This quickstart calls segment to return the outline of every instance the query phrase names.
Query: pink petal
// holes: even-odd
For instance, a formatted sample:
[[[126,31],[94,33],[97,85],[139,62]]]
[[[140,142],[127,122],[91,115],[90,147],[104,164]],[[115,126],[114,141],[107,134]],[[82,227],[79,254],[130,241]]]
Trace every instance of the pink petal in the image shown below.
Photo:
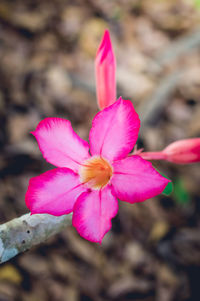
[[[26,194],[25,201],[27,206],[30,210],[32,214],[41,213],[46,213],[51,214],[57,216],[70,213],[72,211],[77,198],[81,193],[85,191],[79,180],[79,176],[69,169],[65,168],[57,168],[44,173],[39,176],[35,177],[30,180],[28,189]]]
[[[137,139],[140,125],[140,121],[138,115],[135,111],[131,101],[120,98],[112,105],[97,114],[93,120],[89,138],[91,147],[90,149],[92,155],[100,155],[105,158],[111,161],[119,159],[125,158],[129,152],[133,149]]]
[[[102,240],[105,234],[110,230],[111,226],[111,219],[117,214],[118,208],[118,203],[116,199],[111,192],[110,186],[109,188],[108,186],[102,190],[95,190],[81,194],[76,203],[74,207],[73,217],[72,221],[73,225],[81,236],[88,240],[101,243]]]
[[[46,118],[39,123],[36,129],[32,134],[34,135],[37,140],[40,149],[45,159],[52,164],[59,167],[67,167],[77,171],[79,167],[81,162],[85,160],[89,157],[88,151],[89,147],[88,143],[80,138],[73,130],[70,121],[60,118]]]
[[[123,160],[115,162],[113,165],[114,172],[111,181],[112,186],[113,184],[113,192],[116,197],[123,201],[131,203],[140,202],[153,197],[161,193],[170,181],[162,176],[153,168],[151,163],[143,159],[139,156],[131,156]]]
[[[106,30],[102,39],[101,43],[97,52],[95,63],[96,85],[97,98],[100,110],[101,109],[103,109],[108,106],[115,102],[116,98],[116,81],[115,77],[116,69],[116,65],[115,56],[113,51],[111,42],[109,32],[110,31]]]

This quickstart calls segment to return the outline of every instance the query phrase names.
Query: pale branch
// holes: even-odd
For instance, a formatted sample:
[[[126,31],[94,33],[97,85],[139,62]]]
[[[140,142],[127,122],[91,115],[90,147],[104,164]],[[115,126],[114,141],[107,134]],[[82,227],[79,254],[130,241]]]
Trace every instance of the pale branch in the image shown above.
[[[167,64],[171,63],[177,59],[191,51],[200,47],[200,27],[199,27],[195,29],[195,31],[188,33],[188,34],[181,37],[172,43],[169,44],[171,45],[167,48],[156,57],[155,56],[155,60],[161,67],[165,67]]]
[[[139,114],[141,121],[140,136],[142,136],[145,129],[150,126],[155,125],[164,110],[168,104],[170,100],[170,97],[174,90],[177,84],[181,77],[183,70],[177,70],[167,75],[162,79],[157,87],[150,97],[149,97],[145,100],[144,101],[139,108]]]
[[[6,262],[12,258],[20,253],[25,251],[29,249],[33,246],[41,243],[48,239],[51,236],[59,232],[64,228],[69,225],[71,225],[71,214],[58,217],[46,214],[36,214],[34,215],[26,214],[22,216],[14,219],[4,224],[0,225],[0,263]]]

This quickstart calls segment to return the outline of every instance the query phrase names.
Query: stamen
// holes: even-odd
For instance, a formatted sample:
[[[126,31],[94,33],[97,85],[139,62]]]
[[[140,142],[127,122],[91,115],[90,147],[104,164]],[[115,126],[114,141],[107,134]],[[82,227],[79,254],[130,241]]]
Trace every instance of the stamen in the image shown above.
[[[109,162],[105,159],[101,157],[92,157],[92,158],[88,160],[83,163],[79,173],[80,175],[81,182],[88,185],[91,188],[96,189],[100,189],[107,185],[110,180],[111,177],[113,172],[112,168]]]

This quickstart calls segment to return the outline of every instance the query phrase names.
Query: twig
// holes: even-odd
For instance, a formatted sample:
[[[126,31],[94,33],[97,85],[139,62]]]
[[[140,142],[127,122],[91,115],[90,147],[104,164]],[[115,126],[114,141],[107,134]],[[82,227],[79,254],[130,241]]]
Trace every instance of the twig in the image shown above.
[[[25,251],[29,249],[33,246],[43,242],[53,235],[57,233],[67,226],[71,224],[71,214],[58,217],[46,214],[36,214],[34,215],[26,214],[22,216],[14,219],[4,224],[0,225],[0,264],[9,260],[20,253]]]
[[[187,53],[193,49],[200,47],[200,28],[197,28],[196,30],[192,32],[185,35],[172,43],[171,44],[167,49],[156,57],[155,60],[161,67],[163,67],[170,63],[174,61],[181,56]]]
[[[170,96],[173,92],[179,80],[182,73],[183,72],[179,70],[172,73],[168,75],[163,79],[161,81],[158,85],[157,89],[154,92],[151,97],[144,101],[139,109],[139,114],[141,118],[141,124],[140,135],[144,129],[148,126],[152,126],[158,120],[160,115],[164,110],[167,104],[170,99]]]

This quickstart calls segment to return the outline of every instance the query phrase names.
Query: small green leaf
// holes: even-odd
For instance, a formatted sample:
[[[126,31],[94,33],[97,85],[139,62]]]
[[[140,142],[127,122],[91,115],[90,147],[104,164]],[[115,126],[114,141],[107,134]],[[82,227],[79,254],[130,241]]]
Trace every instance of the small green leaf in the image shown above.
[[[165,188],[162,193],[163,194],[167,196],[171,194],[173,190],[173,186],[172,182],[169,182]],[[169,180],[170,180],[166,175],[158,170],[157,170],[161,175]]]
[[[163,194],[167,196],[171,194],[173,190],[173,186],[172,182],[169,182],[168,184],[162,193]]]
[[[172,182],[169,182],[163,191],[162,194],[167,195],[167,196],[171,194],[173,190],[173,186]],[[168,180],[169,178],[167,176],[162,173],[161,173],[163,177],[167,178]]]
[[[188,204],[190,201],[190,196],[185,187],[183,182],[181,178],[179,178],[175,180],[174,185],[174,190],[173,194],[176,202],[183,205],[184,204]]]

